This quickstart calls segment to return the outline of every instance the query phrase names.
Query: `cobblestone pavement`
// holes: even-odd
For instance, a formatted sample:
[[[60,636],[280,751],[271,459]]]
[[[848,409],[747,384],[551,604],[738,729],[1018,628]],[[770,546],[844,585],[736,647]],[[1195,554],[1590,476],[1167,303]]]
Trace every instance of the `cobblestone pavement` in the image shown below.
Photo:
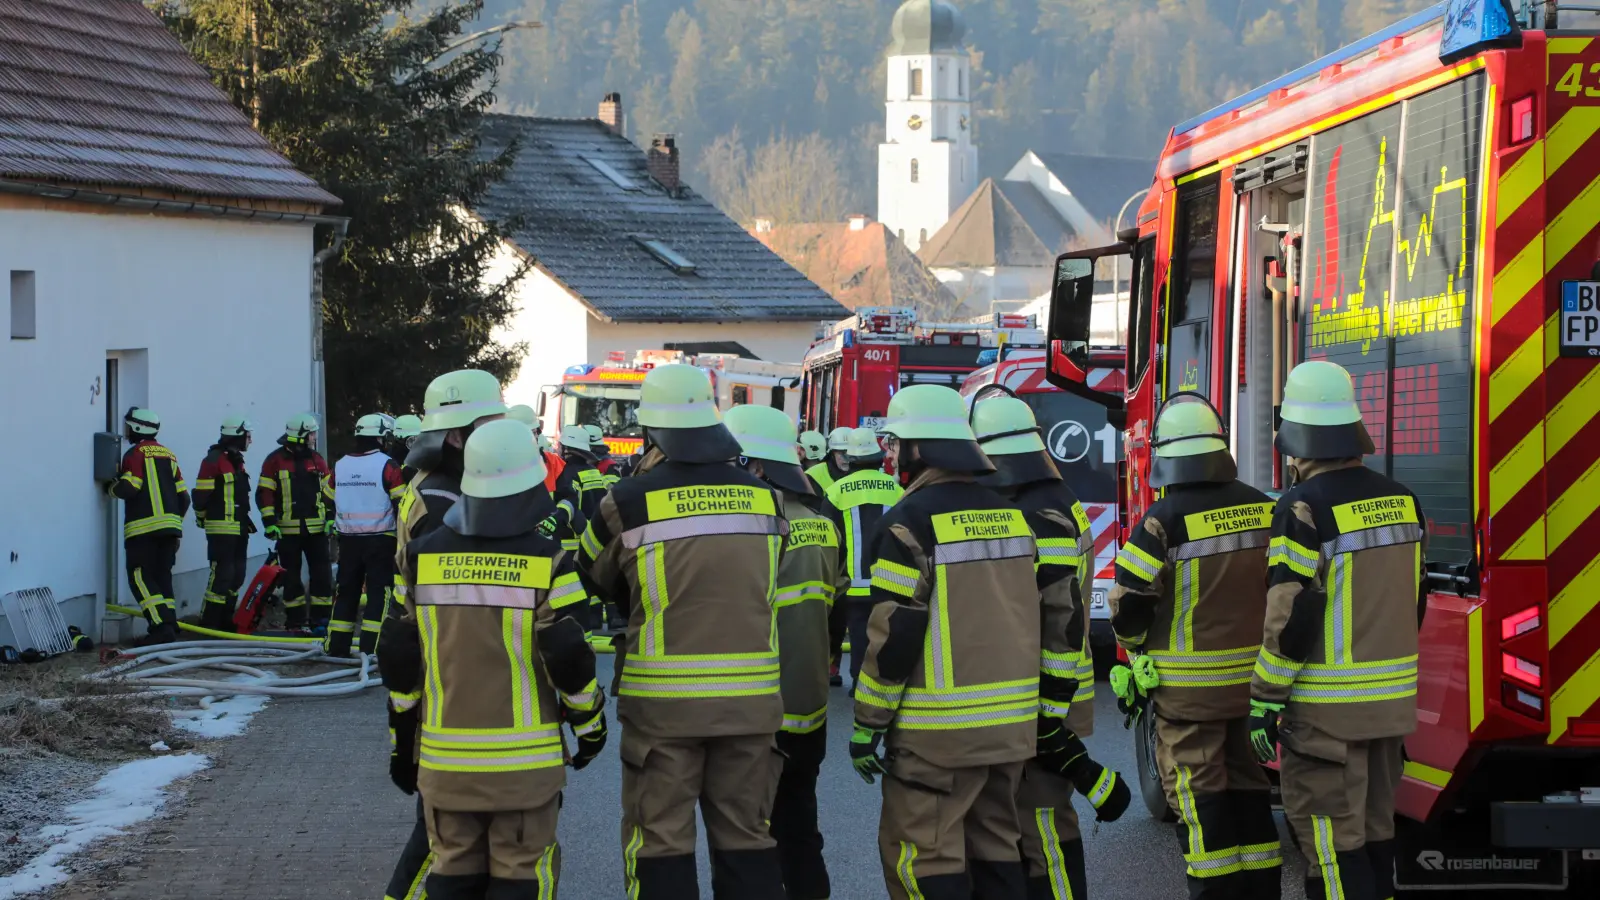
[[[380,900],[395,858],[414,820],[414,800],[399,793],[387,780],[387,742],[381,695],[376,691],[348,699],[274,702],[257,715],[247,735],[225,742],[208,779],[192,783],[187,801],[174,818],[158,822],[111,887],[92,892],[105,900],[313,900]],[[876,849],[877,794],[850,771],[842,746],[850,724],[849,699],[837,689],[830,713],[830,753],[819,790],[835,898],[873,900],[885,897]],[[561,823],[563,896],[578,900],[622,898],[619,840],[620,764],[609,746],[604,757],[582,773],[571,773]],[[1085,830],[1091,893],[1097,897],[1181,898],[1187,894],[1173,829],[1149,818],[1136,801],[1122,821]],[[1097,758],[1132,776],[1135,767],[1128,735],[1120,727],[1108,689],[1101,687],[1098,706],[1102,728],[1088,741]],[[1298,853],[1290,850],[1284,900],[1300,899],[1303,867]],[[702,853],[701,890],[709,897],[709,876]],[[603,657],[601,681],[609,680],[609,657]],[[88,896],[67,888],[61,896]]]

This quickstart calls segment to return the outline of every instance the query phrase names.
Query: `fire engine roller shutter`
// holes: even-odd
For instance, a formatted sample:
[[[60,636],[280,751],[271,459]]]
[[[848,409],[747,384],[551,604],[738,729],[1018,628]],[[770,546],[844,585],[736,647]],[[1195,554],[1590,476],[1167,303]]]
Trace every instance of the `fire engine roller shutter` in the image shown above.
[[[1307,294],[1302,306],[1302,358],[1336,361],[1350,371],[1377,451],[1366,462],[1415,490],[1430,522],[1429,561],[1459,565],[1471,559],[1472,345],[1484,82],[1478,74],[1407,101],[1402,135],[1402,110],[1398,104],[1315,136],[1304,276]]]

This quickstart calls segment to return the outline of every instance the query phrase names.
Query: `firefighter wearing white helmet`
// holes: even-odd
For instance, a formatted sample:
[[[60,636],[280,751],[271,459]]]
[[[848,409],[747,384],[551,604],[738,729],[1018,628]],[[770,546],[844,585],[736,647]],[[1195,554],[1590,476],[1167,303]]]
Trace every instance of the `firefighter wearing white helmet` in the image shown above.
[[[124,552],[128,579],[149,627],[146,643],[166,643],[177,639],[176,601],[172,585],[172,570],[181,539],[182,522],[191,502],[176,456],[156,439],[161,424],[159,416],[149,409],[131,407],[123,416],[124,436],[131,444],[107,490],[124,504]]]
[[[585,595],[571,556],[538,529],[553,507],[530,428],[518,421],[493,421],[476,426],[465,445],[459,497],[439,526],[408,543],[403,566],[416,616],[386,626],[383,673],[392,693],[391,727],[409,756],[413,735],[420,737],[416,786],[423,798],[432,862],[423,887],[433,900],[493,897],[555,897],[559,877],[558,814],[565,785],[563,723],[575,734],[578,747],[569,764],[582,770],[605,745],[604,695],[595,682],[595,657],[571,611]]]
[[[1201,394],[1173,393],[1157,416],[1152,443],[1154,454],[1149,481],[1165,493],[1133,527],[1119,554],[1109,601],[1116,638],[1133,663],[1113,670],[1112,685],[1127,716],[1154,715],[1157,764],[1170,807],[1179,813],[1178,831],[1192,898],[1278,898],[1281,857],[1268,794],[1269,782],[1249,751],[1247,678],[1259,645],[1259,625],[1265,615],[1266,553],[1272,503],[1262,492],[1240,481],[1218,413]]]
[[[846,456],[850,436],[854,429],[848,426],[838,426],[830,432],[826,441],[826,455],[817,463],[809,467],[806,473],[817,485],[822,492],[826,492],[838,478],[842,477],[848,470],[848,462]]]
[[[827,444],[826,437],[816,430],[806,430],[799,435],[799,442],[803,450],[804,460],[811,463],[820,462],[825,458],[827,451]]]
[[[403,463],[412,446],[421,433],[421,417],[407,414],[395,418],[389,432],[387,451],[392,458],[402,462],[403,478],[408,485],[417,470]]]
[[[784,719],[776,740],[783,755],[782,771],[770,816],[772,836],[777,842],[787,900],[825,900],[832,895],[819,827],[816,789],[820,768],[826,754],[826,721],[830,673],[830,615],[839,563],[840,540],[835,526],[801,501],[811,487],[800,465],[794,424],[781,409],[743,404],[726,412],[727,427],[739,441],[743,466],[780,492],[791,530],[777,572],[775,600]]]
[[[904,491],[896,479],[882,471],[884,454],[876,435],[870,428],[851,429],[846,449],[848,470],[826,490],[823,511],[841,533],[843,544],[839,570],[835,576],[836,601],[832,623],[833,645],[837,651],[848,633],[851,648],[850,673],[853,684],[858,678],[868,645],[868,622],[872,608],[870,540],[880,519],[901,499]]]
[[[557,499],[556,528],[552,533],[561,540],[563,549],[575,554],[589,518],[595,515],[609,485],[595,467],[596,459],[591,447],[589,432],[581,425],[568,425],[561,430],[559,440],[561,470],[556,478],[554,495]],[[602,623],[603,607],[598,598],[591,598],[577,616],[588,630],[597,630]]]
[[[243,583],[248,552],[248,537],[257,530],[250,518],[250,482],[243,454],[251,444],[252,422],[238,414],[225,417],[220,426],[218,440],[210,446],[200,468],[193,492],[196,524],[206,535],[209,570],[200,625],[217,630],[233,631],[238,592]]]
[[[326,647],[330,656],[348,656],[359,617],[360,635],[357,647],[362,654],[374,653],[394,580],[398,505],[407,488],[400,464],[383,451],[391,427],[380,413],[361,417],[355,425],[355,450],[336,461],[334,478],[339,550],[337,594]]]
[[[1285,813],[1308,857],[1307,898],[1384,898],[1393,896],[1395,793],[1403,776],[1403,738],[1416,728],[1418,634],[1427,603],[1425,514],[1413,491],[1362,464],[1362,456],[1373,451],[1348,372],[1336,364],[1319,360],[1298,365],[1286,379],[1276,447],[1289,461],[1291,487],[1277,503],[1272,516],[1266,621],[1251,688],[1251,740],[1260,759],[1270,761],[1281,738],[1280,779]]]
[[[622,478],[622,468],[618,460],[612,456],[612,448],[606,443],[603,431],[598,425],[587,424],[582,426],[589,435],[591,452],[597,457],[596,468],[602,475],[608,489]]]
[[[740,445],[723,424],[708,375],[692,365],[668,364],[649,370],[642,383],[637,419],[644,429],[644,453],[636,474],[618,483],[603,500],[580,544],[580,559],[595,590],[629,617],[626,633],[617,637],[618,715],[623,727],[623,847],[628,894],[660,900],[699,898],[695,858],[695,809],[703,806],[716,894],[741,898],[783,897],[783,877],[766,819],[779,761],[772,739],[784,723],[771,592],[788,529],[779,492],[743,468],[729,464],[742,454]]]
[[[256,497],[267,539],[275,541],[280,565],[284,568],[286,625],[291,630],[309,628],[318,632],[326,627],[331,616],[333,600],[333,580],[329,538],[336,509],[331,469],[313,444],[320,427],[316,417],[308,413],[289,417],[277,448],[263,460]],[[307,570],[307,578],[302,579],[302,564]]]
[[[1026,764],[1016,802],[1030,897],[1063,900],[1088,897],[1083,846],[1071,795],[1076,791],[1090,800],[1100,821],[1113,821],[1124,812],[1132,796],[1123,777],[1093,761],[1081,739],[1093,732],[1094,667],[1087,640],[1089,620],[1083,583],[1092,577],[1093,541],[1089,520],[1047,451],[1031,408],[1017,397],[1002,395],[976,401],[971,414],[972,426],[982,448],[997,470],[979,480],[1021,508],[1039,548],[1036,575],[1041,641],[1039,664],[1039,756]]]
[[[974,439],[965,402],[953,389],[936,385],[912,385],[892,397],[883,431],[900,480],[909,484],[903,499],[880,520],[871,550],[872,609],[865,660],[855,687],[855,727],[849,744],[854,768],[867,781],[884,774],[879,846],[886,884],[891,898],[1016,898],[1025,880],[1015,802],[1025,761],[1035,756],[1039,714],[1040,613],[1035,576],[1036,547],[1022,510],[977,481],[996,469]],[[929,785],[939,788],[938,803],[930,803]]]

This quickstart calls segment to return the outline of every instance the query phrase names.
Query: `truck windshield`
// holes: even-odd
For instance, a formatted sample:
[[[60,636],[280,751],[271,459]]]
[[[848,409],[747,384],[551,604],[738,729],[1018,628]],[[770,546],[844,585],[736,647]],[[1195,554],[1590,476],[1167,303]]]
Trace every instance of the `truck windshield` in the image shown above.
[[[1067,484],[1083,503],[1115,503],[1117,498],[1116,464],[1122,453],[1120,434],[1107,422],[1104,406],[1063,391],[1047,391],[1019,394],[1033,410],[1047,447]]]
[[[562,425],[597,425],[606,437],[642,437],[642,428],[637,421],[639,391],[636,389],[582,385],[568,385],[564,399]]]

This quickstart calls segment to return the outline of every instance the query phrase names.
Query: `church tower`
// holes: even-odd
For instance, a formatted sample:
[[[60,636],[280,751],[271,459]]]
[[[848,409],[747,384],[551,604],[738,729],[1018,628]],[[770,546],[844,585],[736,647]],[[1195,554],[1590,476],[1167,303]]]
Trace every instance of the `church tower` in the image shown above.
[[[970,195],[977,181],[977,151],[972,139],[970,59],[960,40],[966,31],[958,9],[944,0],[906,0],[894,15],[888,61],[885,141],[879,148],[878,219],[914,251],[945,224],[952,212]]]

